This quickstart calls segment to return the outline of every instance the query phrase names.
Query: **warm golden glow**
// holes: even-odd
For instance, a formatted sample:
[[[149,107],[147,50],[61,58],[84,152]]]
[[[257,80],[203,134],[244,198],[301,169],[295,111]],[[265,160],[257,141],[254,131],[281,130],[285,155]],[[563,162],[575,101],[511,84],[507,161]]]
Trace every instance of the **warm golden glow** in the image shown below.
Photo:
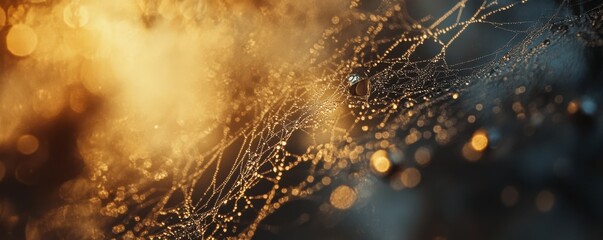
[[[428,165],[431,160],[431,152],[428,148],[424,147],[421,147],[417,149],[414,156],[417,163],[421,165]]]
[[[4,27],[4,26],[6,23],[6,14],[3,8],[1,6],[0,8],[0,28]]]
[[[235,163],[236,166],[278,158],[282,152],[270,151],[275,146],[251,146],[267,137],[276,138],[274,126],[281,125],[283,112],[262,112],[267,109],[286,109],[293,112],[292,106],[307,111],[319,110],[318,120],[331,111],[301,108],[311,101],[324,105],[324,100],[313,89],[326,89],[315,77],[322,73],[315,71],[317,55],[308,51],[328,47],[326,43],[316,44],[326,38],[325,33],[344,12],[350,12],[348,1],[286,1],[267,4],[250,1],[132,1],[114,0],[92,1],[30,1],[10,4],[8,15],[0,8],[0,26],[4,24],[6,52],[15,56],[3,71],[0,83],[0,145],[14,146],[22,154],[36,154],[34,160],[45,159],[38,137],[45,140],[46,136],[24,135],[30,126],[48,126],[47,122],[77,121],[77,132],[73,134],[76,149],[71,155],[79,155],[87,173],[84,185],[66,185],[66,191],[92,192],[95,215],[125,217],[126,201],[134,205],[145,202],[145,196],[134,188],[151,188],[155,182],[183,177],[177,171],[187,166],[187,174],[198,176],[209,174],[226,175],[236,170],[221,166]],[[31,161],[7,167],[21,183],[35,184],[40,174],[38,162]],[[108,226],[97,216],[73,230],[79,233],[100,232],[97,228]],[[251,152],[235,156],[225,147],[244,139]],[[51,213],[39,217],[59,228],[70,223],[63,217]],[[279,149],[287,147],[285,141],[291,130],[318,123],[301,122],[296,126],[288,126]],[[331,185],[333,179],[308,176],[307,182],[316,185]],[[325,154],[325,159],[332,159],[332,168],[343,168],[350,163]],[[303,141],[330,142],[333,136],[324,133]],[[272,178],[277,181],[290,166],[275,166]],[[220,161],[220,170],[200,168],[211,161]],[[79,199],[65,206],[79,208],[80,203],[90,204],[88,200]],[[354,151],[355,161],[365,154],[360,147]],[[275,205],[256,215],[258,222]],[[193,179],[179,179],[178,188],[184,188],[183,182]],[[302,195],[310,193],[301,188],[295,193]],[[347,199],[355,201],[353,188]],[[73,211],[77,218],[85,217],[81,212]],[[107,227],[119,230],[118,223]],[[336,89],[330,86],[330,94],[334,94]],[[154,220],[141,217],[155,225]],[[163,210],[158,206],[153,214]],[[121,191],[118,186],[129,186]],[[308,87],[299,88],[300,82]],[[122,231],[132,230],[130,225]],[[276,197],[266,193],[266,198]]]
[[[338,209],[339,209],[343,210],[348,209],[353,206],[357,199],[357,195],[355,190],[352,188],[346,185],[341,185],[336,188],[331,194],[329,199],[332,206]]]
[[[69,99],[69,105],[72,111],[79,113],[83,113],[86,110],[87,106],[87,99],[86,92],[82,89],[76,89],[71,91]]]
[[[402,184],[407,188],[413,188],[417,186],[420,183],[421,179],[421,174],[419,170],[411,167],[404,170],[400,176]]]
[[[510,207],[516,205],[519,199],[519,193],[515,187],[513,186],[508,186],[504,188],[501,193],[501,200],[504,205],[508,207]]]
[[[551,210],[553,208],[555,201],[555,196],[549,191],[546,190],[539,192],[535,200],[536,207],[539,211],[543,212],[547,212]]]
[[[17,148],[19,152],[26,155],[30,155],[34,153],[38,150],[39,145],[39,141],[38,140],[35,136],[29,135],[23,135],[18,139],[17,144]]]
[[[579,109],[579,104],[578,102],[574,100],[574,101],[569,102],[567,108],[568,113],[573,114],[575,114]]]
[[[331,180],[332,181],[330,177],[326,176],[321,179],[321,183],[326,186],[331,184]]]
[[[464,144],[462,151],[463,157],[465,157],[468,161],[473,162],[480,160],[483,154],[482,152],[478,151],[477,151],[472,147],[470,143]]]
[[[471,139],[471,145],[475,151],[483,151],[488,145],[488,138],[485,131],[483,130],[480,130],[476,131]]]
[[[83,6],[70,3],[65,6],[63,12],[63,19],[66,25],[72,28],[77,28],[85,26],[88,23],[89,19],[89,14],[87,8]]]
[[[370,165],[374,172],[380,175],[384,175],[385,174],[390,170],[391,166],[391,162],[387,155],[387,152],[384,150],[379,150],[375,152],[371,155],[370,161]]]
[[[6,37],[6,41],[7,49],[14,55],[20,57],[24,57],[29,55],[33,53],[36,48],[38,44],[38,37],[36,33],[30,26],[23,24],[18,24],[11,27]]]
[[[398,171],[399,172],[395,172],[391,178],[390,182],[390,186],[394,189],[397,190],[403,190],[405,187],[403,183],[402,182],[402,176],[401,178],[402,172]]]
[[[45,118],[50,119],[58,115],[64,107],[65,101],[63,94],[63,90],[59,89],[40,89],[35,92],[34,98],[32,100],[32,106],[34,111],[39,115]]]

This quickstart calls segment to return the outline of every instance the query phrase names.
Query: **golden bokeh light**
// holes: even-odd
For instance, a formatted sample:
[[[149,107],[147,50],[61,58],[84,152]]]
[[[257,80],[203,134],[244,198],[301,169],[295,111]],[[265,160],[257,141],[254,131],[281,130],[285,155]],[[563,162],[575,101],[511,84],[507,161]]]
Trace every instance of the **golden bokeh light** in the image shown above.
[[[555,197],[553,193],[547,190],[544,190],[539,192],[535,200],[535,204],[537,209],[541,212],[546,212],[550,211],[553,207],[555,203]]]
[[[485,150],[488,145],[488,140],[489,142],[486,132],[483,130],[480,130],[476,131],[471,139],[471,142],[470,142],[473,149],[477,151],[481,151]]]
[[[21,153],[25,155],[30,155],[34,153],[38,150],[39,146],[39,142],[37,138],[35,136],[31,135],[22,135],[17,141],[17,150]]]
[[[58,89],[40,89],[36,91],[33,99],[32,100],[33,109],[36,113],[45,118],[49,119],[57,116],[62,110],[65,104],[65,100],[63,94],[63,89],[56,88]]]
[[[356,191],[352,188],[346,185],[341,185],[336,188],[331,194],[329,200],[332,206],[338,209],[343,210],[348,209],[353,206],[357,199],[357,195]]]
[[[331,184],[332,181],[330,177],[326,176],[321,179],[321,183],[326,186]]]
[[[419,170],[413,167],[409,168],[407,168],[402,172],[400,176],[402,184],[407,188],[413,188],[417,186],[420,183],[421,179],[421,174]]]
[[[464,158],[471,162],[474,162],[480,160],[483,154],[482,152],[478,151],[475,150],[470,143],[467,143],[463,145],[462,152]]]
[[[6,45],[8,50],[14,55],[20,57],[24,57],[29,55],[33,53],[37,47],[38,43],[38,37],[36,33],[30,26],[23,24],[17,24],[12,26],[8,33],[6,37]]]
[[[515,187],[513,186],[508,186],[504,188],[501,193],[501,200],[504,205],[508,207],[512,207],[512,206],[516,205],[519,199],[519,193]]]
[[[567,106],[567,112],[571,114],[576,114],[574,113],[578,112],[580,105],[579,107],[579,102],[575,100],[571,101],[570,101]]]
[[[402,176],[401,178],[402,172],[399,171],[394,173],[390,180],[390,186],[395,190],[403,190],[405,187],[403,183],[402,182]]]
[[[371,168],[376,174],[383,175],[387,174],[391,168],[392,165],[387,153],[385,150],[378,150],[371,155],[370,160],[370,164]]]
[[[431,159],[431,150],[426,147],[421,147],[417,149],[414,156],[417,163],[421,165],[426,165],[430,163]]]
[[[72,110],[73,111],[77,113],[82,113],[86,110],[87,106],[87,99],[86,92],[82,89],[75,89],[70,92],[69,103],[69,105]]]
[[[63,19],[66,25],[72,28],[79,28],[84,26],[88,23],[89,19],[89,13],[86,7],[76,4],[70,3],[65,6],[63,12]]]

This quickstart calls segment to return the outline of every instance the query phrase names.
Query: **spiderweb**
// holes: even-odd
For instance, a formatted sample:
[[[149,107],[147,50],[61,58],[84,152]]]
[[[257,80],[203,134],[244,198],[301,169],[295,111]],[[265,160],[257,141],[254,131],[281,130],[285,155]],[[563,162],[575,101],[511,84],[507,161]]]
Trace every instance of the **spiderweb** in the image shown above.
[[[415,158],[416,162],[396,168],[406,169],[420,164],[419,159],[429,158],[431,145],[445,145],[477,118],[470,112],[447,112],[446,108],[477,82],[496,78],[497,72],[514,70],[539,55],[566,33],[568,24],[584,24],[601,14],[597,9],[575,16],[567,12],[571,2],[562,2],[561,7],[552,5],[539,15],[520,14],[510,23],[506,14],[516,14],[531,1],[443,1],[445,11],[415,16],[404,2],[386,1],[371,4],[360,1],[345,2],[345,10],[335,15],[319,16],[328,22],[317,41],[289,48],[296,58],[267,61],[260,46],[266,30],[259,27],[233,34],[242,50],[234,54],[238,60],[235,66],[206,63],[211,81],[201,82],[217,90],[209,97],[217,107],[230,109],[192,123],[180,119],[164,121],[160,124],[147,123],[139,112],[127,113],[137,105],[127,106],[118,114],[103,111],[87,121],[91,127],[82,131],[77,143],[79,151],[88,169],[84,177],[66,182],[59,191],[67,204],[51,212],[44,219],[32,224],[30,234],[59,229],[63,237],[120,238],[170,238],[194,239],[252,238],[263,220],[291,201],[313,199],[336,184],[356,185],[376,172],[369,167],[369,160],[380,150],[387,152],[389,163],[398,166],[404,158]],[[142,20],[152,28],[159,17],[183,26],[185,32],[193,34],[210,21],[217,24],[221,16],[205,8],[219,7],[194,1],[149,1],[140,1]],[[457,41],[474,41],[487,45],[479,40],[463,38],[464,34],[480,34],[476,28],[495,29],[503,33],[501,43],[465,60],[458,57]],[[347,80],[352,73],[371,83],[366,95],[351,94]],[[270,3],[261,3],[254,7],[266,15],[254,19],[254,24],[263,24],[287,11],[269,11]],[[392,178],[392,187],[412,187],[396,176],[401,173],[388,168],[387,176]],[[74,1],[56,5],[79,9],[87,2]],[[82,228],[53,223],[57,219],[81,223]],[[86,89],[92,91],[110,88],[84,82]],[[168,16],[167,5],[183,10]],[[134,147],[136,142],[154,142]],[[291,38],[304,37],[291,32]],[[47,6],[27,5],[33,9]],[[148,124],[145,128],[132,126]],[[277,10],[284,5],[275,4]]]

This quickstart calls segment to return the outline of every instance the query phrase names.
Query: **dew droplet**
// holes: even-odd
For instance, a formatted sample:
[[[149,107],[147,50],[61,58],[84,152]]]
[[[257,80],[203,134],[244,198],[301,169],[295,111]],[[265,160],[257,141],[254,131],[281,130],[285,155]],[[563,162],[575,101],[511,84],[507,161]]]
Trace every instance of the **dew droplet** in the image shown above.
[[[347,78],[349,89],[350,94],[354,96],[365,96],[369,94],[370,90],[370,82],[369,80],[364,78],[357,74],[350,74]]]

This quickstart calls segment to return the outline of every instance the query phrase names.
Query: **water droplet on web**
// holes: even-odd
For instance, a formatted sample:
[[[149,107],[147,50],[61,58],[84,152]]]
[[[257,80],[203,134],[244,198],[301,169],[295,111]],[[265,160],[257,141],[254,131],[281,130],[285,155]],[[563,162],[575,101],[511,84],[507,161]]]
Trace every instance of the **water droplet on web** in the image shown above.
[[[365,96],[369,94],[370,92],[370,82],[367,78],[363,77],[358,74],[350,74],[347,78],[349,89],[350,94],[354,96]]]

